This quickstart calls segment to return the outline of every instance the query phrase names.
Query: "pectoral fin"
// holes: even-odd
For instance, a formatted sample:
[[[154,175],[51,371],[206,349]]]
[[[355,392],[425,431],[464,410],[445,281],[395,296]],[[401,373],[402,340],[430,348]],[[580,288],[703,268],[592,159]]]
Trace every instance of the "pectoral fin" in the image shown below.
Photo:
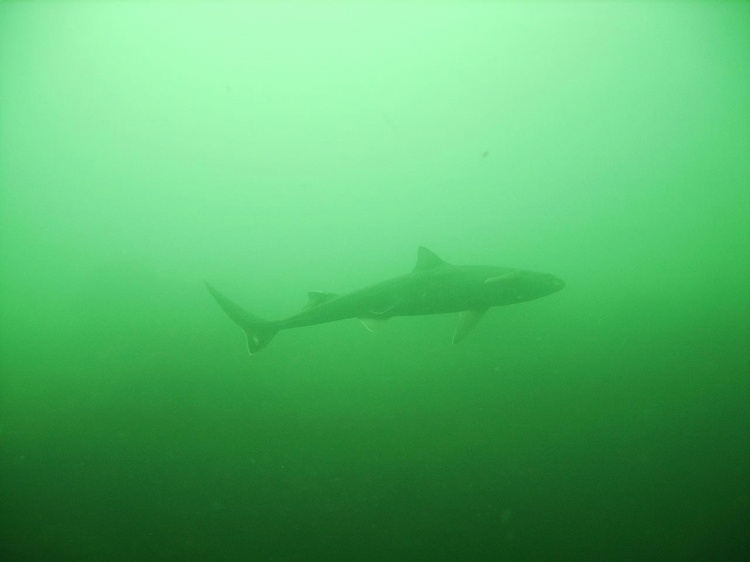
[[[380,328],[386,321],[387,319],[376,318],[370,317],[359,317],[360,322],[371,332],[373,332]]]
[[[515,280],[521,278],[523,274],[523,272],[519,270],[515,270],[498,276],[492,277],[485,279],[484,283],[489,284],[502,283]]]
[[[483,309],[481,310],[469,310],[465,311],[460,314],[459,323],[454,334],[453,340],[452,344],[456,344],[462,340],[471,330],[477,323],[488,309]]]

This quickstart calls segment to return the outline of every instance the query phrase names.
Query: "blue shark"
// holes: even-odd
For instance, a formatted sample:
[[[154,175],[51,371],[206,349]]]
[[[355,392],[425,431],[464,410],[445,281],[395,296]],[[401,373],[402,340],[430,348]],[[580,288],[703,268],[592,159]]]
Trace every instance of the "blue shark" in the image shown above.
[[[263,349],[279,331],[357,317],[371,331],[382,321],[399,316],[414,316],[451,313],[460,313],[459,323],[453,336],[453,344],[458,343],[469,333],[489,308],[534,300],[557,292],[565,287],[565,282],[553,275],[503,267],[476,265],[451,265],[423,246],[419,247],[416,264],[411,272],[346,294],[308,292],[308,303],[299,313],[280,320],[269,321],[258,318],[224,295],[206,282],[208,290],[227,316],[246,333],[248,350],[251,355]]]

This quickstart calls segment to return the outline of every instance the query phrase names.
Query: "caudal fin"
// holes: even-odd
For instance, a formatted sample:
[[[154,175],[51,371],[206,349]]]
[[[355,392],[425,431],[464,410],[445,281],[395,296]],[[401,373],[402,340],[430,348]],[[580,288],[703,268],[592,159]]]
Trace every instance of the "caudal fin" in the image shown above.
[[[275,322],[265,321],[256,317],[234,302],[229,299],[206,282],[207,289],[229,318],[245,331],[247,338],[248,353],[253,354],[265,347],[279,330]]]

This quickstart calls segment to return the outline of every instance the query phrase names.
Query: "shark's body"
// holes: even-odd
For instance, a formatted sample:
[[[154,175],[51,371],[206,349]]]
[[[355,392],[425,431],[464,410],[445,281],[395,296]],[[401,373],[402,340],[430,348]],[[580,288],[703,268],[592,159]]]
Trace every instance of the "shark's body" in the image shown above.
[[[416,267],[409,273],[348,294],[308,293],[309,301],[306,307],[299,313],[278,321],[265,321],[254,316],[207,284],[209,291],[227,315],[244,330],[247,336],[248,350],[252,354],[263,348],[279,330],[325,323],[350,318],[358,318],[371,330],[377,322],[396,316],[409,316],[461,312],[461,317],[452,343],[460,341],[490,307],[513,304],[539,298],[561,290],[566,284],[554,275],[493,266],[455,266],[447,263],[426,248],[419,247]]]

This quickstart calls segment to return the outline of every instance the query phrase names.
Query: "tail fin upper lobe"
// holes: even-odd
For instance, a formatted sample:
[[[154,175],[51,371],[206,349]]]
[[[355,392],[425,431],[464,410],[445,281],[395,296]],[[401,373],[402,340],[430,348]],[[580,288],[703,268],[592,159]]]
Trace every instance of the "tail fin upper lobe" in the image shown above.
[[[265,321],[256,317],[229,299],[206,282],[206,287],[216,301],[230,319],[243,329],[247,337],[248,352],[253,354],[265,347],[279,330],[275,322]]]

